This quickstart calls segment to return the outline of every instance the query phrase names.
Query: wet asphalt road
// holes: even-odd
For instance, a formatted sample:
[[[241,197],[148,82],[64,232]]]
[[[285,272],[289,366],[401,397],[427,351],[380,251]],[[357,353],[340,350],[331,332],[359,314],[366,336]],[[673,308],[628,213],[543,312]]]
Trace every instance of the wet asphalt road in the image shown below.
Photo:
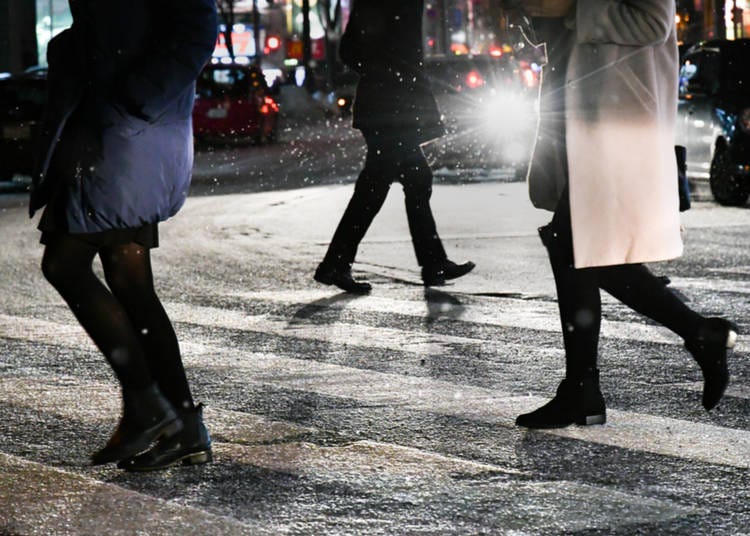
[[[533,230],[548,217],[528,207],[523,184],[472,176],[437,183],[433,207],[450,256],[475,260],[478,270],[449,287],[421,288],[396,187],[362,247],[354,273],[374,283],[372,296],[351,297],[313,283],[310,278],[350,192],[348,184],[358,169],[361,142],[350,134],[324,136],[320,138],[346,155],[334,168],[318,145],[306,145],[275,173],[288,178],[275,186],[257,160],[272,162],[287,145],[199,156],[196,193],[180,215],[162,226],[162,246],[153,253],[158,288],[177,329],[196,398],[207,404],[206,418],[214,440],[214,464],[138,476],[86,464],[89,453],[108,439],[120,407],[111,371],[38,271],[41,250],[19,194],[0,196],[0,227],[5,231],[0,270],[0,534],[578,534],[685,534],[738,535],[750,533],[750,369],[744,337],[732,357],[732,382],[726,400],[710,415],[700,408],[700,373],[676,337],[606,298],[601,354],[602,383],[608,406],[607,426],[532,433],[514,427],[514,416],[546,400],[561,377],[563,360],[551,275]],[[654,268],[703,314],[726,314],[750,333],[749,211],[699,203],[686,216],[686,255]],[[217,162],[229,158],[237,164],[216,171]]]

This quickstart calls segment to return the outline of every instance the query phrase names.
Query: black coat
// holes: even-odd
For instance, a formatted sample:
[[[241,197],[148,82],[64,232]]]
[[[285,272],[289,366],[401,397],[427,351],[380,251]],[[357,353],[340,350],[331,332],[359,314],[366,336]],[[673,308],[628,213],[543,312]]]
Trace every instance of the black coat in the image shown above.
[[[53,194],[64,211],[66,231],[73,233],[95,232],[116,228],[133,227],[165,220],[176,213],[185,201],[190,181],[193,158],[192,126],[191,117],[195,92],[194,81],[215,47],[217,28],[216,8],[213,0],[69,0],[74,24],[51,41],[48,48],[49,90],[47,109],[30,204],[30,214],[45,205]]]
[[[347,26],[341,41],[340,54],[342,61],[360,75],[353,107],[353,127],[363,130],[398,130],[423,142],[442,135],[444,131],[436,103],[423,69],[422,22],[424,0],[355,0]]]
[[[575,38],[573,32],[567,28],[563,18],[534,18],[533,22],[536,34],[540,42],[546,43],[549,59],[542,72],[538,133],[529,167],[528,180],[530,198],[535,207],[553,211],[567,185],[568,172],[566,148],[565,113],[565,92],[567,64]]]

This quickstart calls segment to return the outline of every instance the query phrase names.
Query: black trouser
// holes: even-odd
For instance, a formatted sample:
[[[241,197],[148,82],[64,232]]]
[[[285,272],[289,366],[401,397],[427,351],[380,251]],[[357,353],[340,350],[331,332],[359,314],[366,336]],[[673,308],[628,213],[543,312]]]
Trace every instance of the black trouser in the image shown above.
[[[348,266],[353,263],[359,245],[376,215],[383,205],[391,184],[396,180],[403,185],[408,223],[417,259],[420,266],[434,266],[443,263],[447,258],[438,234],[430,206],[433,176],[416,137],[397,132],[379,133],[365,131],[364,135],[367,146],[367,153],[365,165],[356,182],[354,192],[334,234],[323,263],[332,266]]]
[[[689,308],[658,278],[644,264],[626,264],[611,266],[577,269],[573,265],[573,246],[569,198],[567,187],[558,204],[551,222],[540,230],[540,235],[548,251],[555,280],[566,355],[567,377],[581,377],[588,370],[596,368],[598,342],[601,319],[600,289],[604,290],[635,311],[648,317],[686,339],[698,329],[703,317]]]

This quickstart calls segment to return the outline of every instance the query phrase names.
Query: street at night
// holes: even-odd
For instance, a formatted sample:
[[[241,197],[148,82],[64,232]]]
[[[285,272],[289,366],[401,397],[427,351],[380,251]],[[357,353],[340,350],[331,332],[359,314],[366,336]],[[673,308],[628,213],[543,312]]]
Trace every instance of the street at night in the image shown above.
[[[553,280],[535,230],[550,214],[531,208],[524,183],[507,179],[513,173],[476,173],[464,180],[437,178],[432,207],[450,257],[476,261],[477,270],[451,285],[426,289],[421,285],[397,184],[363,244],[353,273],[373,283],[372,295],[357,297],[317,284],[311,279],[350,192],[362,154],[362,140],[345,125],[320,119],[309,127],[304,144],[287,133],[276,145],[198,153],[196,191],[182,212],[162,226],[163,245],[153,253],[157,288],[176,327],[196,399],[206,405],[206,423],[213,437],[215,463],[139,475],[89,464],[88,455],[112,433],[118,411],[117,386],[106,363],[38,269],[42,250],[22,192],[3,195],[0,223],[6,235],[1,261],[0,402],[0,532],[8,535],[45,534],[683,534],[737,535],[747,533],[750,448],[748,347],[743,335],[730,359],[731,382],[725,399],[710,415],[700,407],[701,373],[675,335],[652,325],[612,299],[605,298],[601,353],[602,387],[609,411],[607,425],[530,432],[512,424],[516,415],[537,406],[552,394],[564,370]],[[681,259],[652,267],[671,280],[671,287],[706,314],[727,314],[747,333],[750,211],[699,200],[684,216],[686,251]],[[338,172],[309,174],[299,168],[324,169],[335,152]],[[221,159],[235,158],[239,173],[231,166],[215,169]],[[280,155],[289,159],[282,166],[267,166]]]
[[[0,0],[0,461],[0,536],[556,536],[750,536],[750,0]]]

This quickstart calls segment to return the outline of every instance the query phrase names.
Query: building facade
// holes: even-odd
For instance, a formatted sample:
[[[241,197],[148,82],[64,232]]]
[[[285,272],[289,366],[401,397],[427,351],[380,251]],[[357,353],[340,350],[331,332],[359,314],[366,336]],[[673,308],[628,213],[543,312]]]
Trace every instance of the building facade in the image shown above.
[[[234,3],[239,33],[237,41],[244,46],[244,55],[255,55],[257,45],[263,48],[256,52],[273,55],[274,59],[292,64],[303,61],[321,62],[330,60],[349,13],[351,0],[219,0],[225,4]],[[497,0],[427,0],[425,12],[425,49],[427,54],[472,54],[488,52],[492,46],[501,45],[504,19]],[[18,72],[33,65],[44,64],[47,44],[52,37],[72,23],[67,0],[0,0],[0,72]],[[692,43],[700,40],[724,37],[730,39],[750,36],[750,0],[677,0],[677,27],[681,43]],[[305,58],[305,39],[309,39],[308,57]],[[254,34],[256,27],[261,31],[257,39]]]

